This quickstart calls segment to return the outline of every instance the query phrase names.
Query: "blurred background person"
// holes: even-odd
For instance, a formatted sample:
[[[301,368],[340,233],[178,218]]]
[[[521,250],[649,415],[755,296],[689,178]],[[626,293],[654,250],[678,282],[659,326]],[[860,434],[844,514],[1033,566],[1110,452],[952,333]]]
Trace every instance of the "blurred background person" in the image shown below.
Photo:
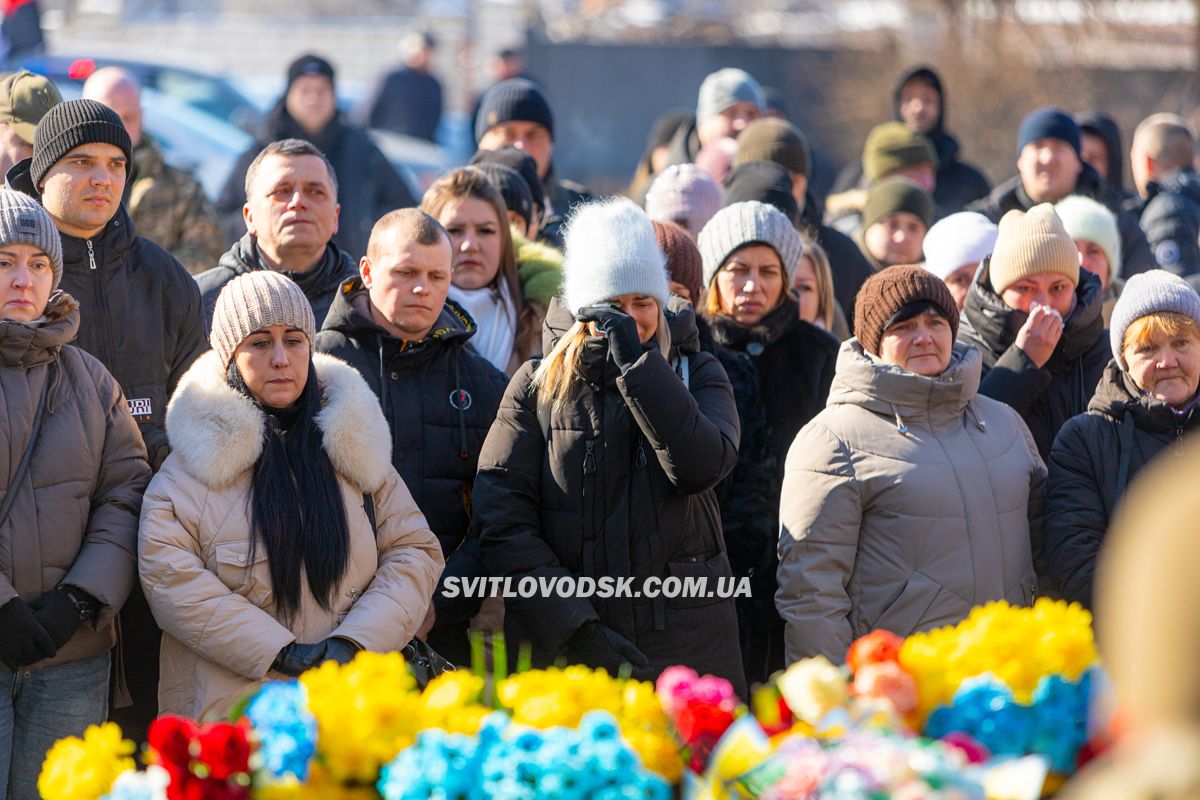
[[[33,156],[34,134],[38,123],[50,108],[62,102],[62,97],[54,83],[47,78],[24,70],[6,74],[0,80],[0,167],[5,175],[16,163]]]
[[[1089,198],[1078,195],[1071,195],[1055,204],[1055,210],[1079,252],[1081,268],[1100,277],[1103,296],[1103,321],[1107,328],[1124,283],[1120,276],[1121,270],[1121,254],[1120,235],[1116,217],[1103,205]]]
[[[443,93],[441,84],[431,71],[438,43],[429,32],[415,30],[400,41],[403,66],[387,73],[380,79],[371,98],[367,101],[365,117],[368,127],[385,129],[400,134],[434,142],[443,110]]]

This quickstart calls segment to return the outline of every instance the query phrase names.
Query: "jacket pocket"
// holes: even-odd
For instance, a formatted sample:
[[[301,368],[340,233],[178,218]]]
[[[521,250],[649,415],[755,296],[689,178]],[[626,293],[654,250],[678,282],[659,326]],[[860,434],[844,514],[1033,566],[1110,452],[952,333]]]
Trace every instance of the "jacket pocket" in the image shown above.
[[[251,561],[251,541],[237,541],[217,544],[214,547],[217,577],[232,591],[242,595],[255,605],[264,608],[268,605],[272,594],[266,549],[261,543],[254,549],[253,560]]]
[[[718,594],[718,581],[723,578],[730,586],[724,587],[727,595],[732,591],[732,572],[725,552],[719,551],[710,556],[704,555],[690,556],[667,563],[667,578],[679,578],[681,589],[675,597],[667,598],[668,607],[678,609],[701,607],[720,602],[726,599]]]
[[[881,613],[879,617],[863,634],[868,633],[872,629],[884,628],[900,636],[905,637],[917,631],[943,588],[939,584],[920,572],[913,572],[909,577],[898,597]]]

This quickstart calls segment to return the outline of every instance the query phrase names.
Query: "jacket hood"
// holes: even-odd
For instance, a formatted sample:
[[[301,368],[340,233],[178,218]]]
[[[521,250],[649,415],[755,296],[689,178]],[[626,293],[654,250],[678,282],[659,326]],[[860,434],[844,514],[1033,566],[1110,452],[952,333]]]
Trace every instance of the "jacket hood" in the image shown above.
[[[762,318],[759,322],[752,326],[741,325],[732,318],[723,314],[705,315],[705,319],[714,342],[720,346],[740,352],[745,352],[757,345],[763,347],[775,343],[796,326],[809,324],[799,319],[798,303],[787,295],[782,304]]]
[[[181,379],[166,413],[167,434],[173,451],[189,476],[215,491],[230,486],[257,462],[262,450],[266,413],[255,403],[229,385],[224,368],[214,350],[200,356]],[[357,371],[337,358],[319,353],[311,356],[323,391],[323,403],[315,421],[323,436],[323,447],[337,473],[363,492],[374,492],[384,485],[391,467],[391,434],[378,400]]]
[[[961,319],[961,331],[983,343],[992,354],[1001,355],[1011,346],[1027,317],[1026,313],[1006,306],[1000,296],[994,291],[990,282],[990,257],[983,262],[967,295]],[[1076,290],[1076,306],[1066,321],[1062,336],[1046,368],[1054,372],[1065,367],[1092,348],[1103,333],[1103,293],[1099,277],[1081,268],[1080,281]]]
[[[52,362],[60,348],[74,339],[78,331],[80,323],[79,303],[62,289],[51,294],[44,313],[44,322],[34,325],[7,320],[0,320],[0,362],[6,366],[27,367]]]
[[[857,339],[849,339],[840,346],[827,406],[852,405],[895,419],[898,433],[906,435],[909,423],[920,423],[934,430],[962,425],[963,415],[977,395],[982,371],[982,358],[977,348],[961,343],[954,344],[948,368],[938,377],[919,376],[896,365],[881,362],[865,354]],[[986,423],[975,417],[975,421],[985,431]]]
[[[664,311],[671,339],[670,354],[673,359],[680,354],[688,355],[699,351],[699,334],[695,314],[691,304],[682,298],[671,296]],[[551,300],[543,325],[543,353],[548,354],[562,337],[575,323],[575,317],[567,308],[561,297],[556,297]],[[588,337],[601,345],[607,352],[607,345],[603,343],[603,337]]]
[[[370,301],[367,288],[363,285],[361,277],[355,276],[342,282],[334,298],[322,327],[322,331],[331,330],[353,337],[370,336],[380,336],[384,339],[395,337],[376,322],[370,312]],[[409,350],[416,344],[430,345],[435,343],[448,344],[463,344],[478,330],[476,324],[466,311],[448,298],[429,335],[418,343],[409,343]]]
[[[1082,130],[1098,136],[1104,141],[1106,147],[1108,183],[1119,191],[1123,191],[1124,154],[1119,127],[1113,119],[1104,113],[1094,110],[1090,110],[1076,115],[1075,120]]]
[[[286,271],[282,273],[298,284],[306,296],[310,297],[334,290],[351,275],[358,273],[355,264],[346,253],[331,241],[327,245],[321,258],[313,269],[303,273]],[[269,268],[262,260],[256,244],[256,237],[247,233],[220,257],[218,266],[230,270],[233,278],[252,271]]]
[[[1122,420],[1127,412],[1131,414],[1137,427],[1157,433],[1169,433],[1178,429],[1189,429],[1200,420],[1196,399],[1181,412],[1141,391],[1130,375],[1119,368],[1115,360],[1110,360],[1103,373],[1088,407],[1089,411],[1101,413],[1118,421]]]
[[[934,87],[940,97],[939,114],[933,129],[926,134],[932,140],[944,130],[947,107],[946,95],[940,78],[932,68],[923,65],[914,67],[901,74],[894,86],[893,95],[893,112],[895,121],[903,121],[900,112],[900,93],[904,85],[914,78],[918,78]],[[948,163],[942,159],[941,164]],[[957,142],[954,149],[957,150]],[[938,156],[942,155],[939,150]]]

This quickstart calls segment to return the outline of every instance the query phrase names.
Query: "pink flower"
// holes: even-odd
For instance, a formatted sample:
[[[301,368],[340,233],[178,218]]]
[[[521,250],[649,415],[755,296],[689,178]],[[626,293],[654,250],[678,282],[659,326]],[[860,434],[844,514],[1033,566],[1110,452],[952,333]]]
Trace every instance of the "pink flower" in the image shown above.
[[[738,702],[733,690],[732,684],[726,679],[710,675],[706,675],[696,680],[690,687],[690,698],[698,702],[718,707],[728,711],[736,709]]]
[[[656,683],[656,691],[667,713],[673,715],[680,709],[686,705],[691,697],[692,685],[700,678],[695,671],[685,666],[677,666],[666,668],[659,676]]]
[[[893,660],[862,664],[854,676],[852,692],[859,697],[878,698],[889,701],[899,714],[903,715],[911,713],[916,709],[918,701],[917,688],[914,679]]]

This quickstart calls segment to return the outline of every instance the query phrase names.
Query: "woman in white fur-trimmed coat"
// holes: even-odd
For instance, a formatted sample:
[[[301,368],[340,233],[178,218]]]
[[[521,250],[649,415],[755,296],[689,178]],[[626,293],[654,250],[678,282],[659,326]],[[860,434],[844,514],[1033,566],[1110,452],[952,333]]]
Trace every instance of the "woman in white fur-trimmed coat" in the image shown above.
[[[354,369],[334,358],[310,352],[314,328],[312,310],[298,286],[278,273],[258,270],[231,281],[217,300],[211,339],[214,350],[200,357],[180,382],[166,416],[172,452],[146,492],[139,535],[140,576],[149,604],[164,633],[161,647],[160,712],[205,719],[223,716],[257,681],[296,675],[326,660],[349,661],[361,649],[383,652],[402,649],[421,625],[443,565],[440,547],[390,460],[388,427],[375,396]]]

